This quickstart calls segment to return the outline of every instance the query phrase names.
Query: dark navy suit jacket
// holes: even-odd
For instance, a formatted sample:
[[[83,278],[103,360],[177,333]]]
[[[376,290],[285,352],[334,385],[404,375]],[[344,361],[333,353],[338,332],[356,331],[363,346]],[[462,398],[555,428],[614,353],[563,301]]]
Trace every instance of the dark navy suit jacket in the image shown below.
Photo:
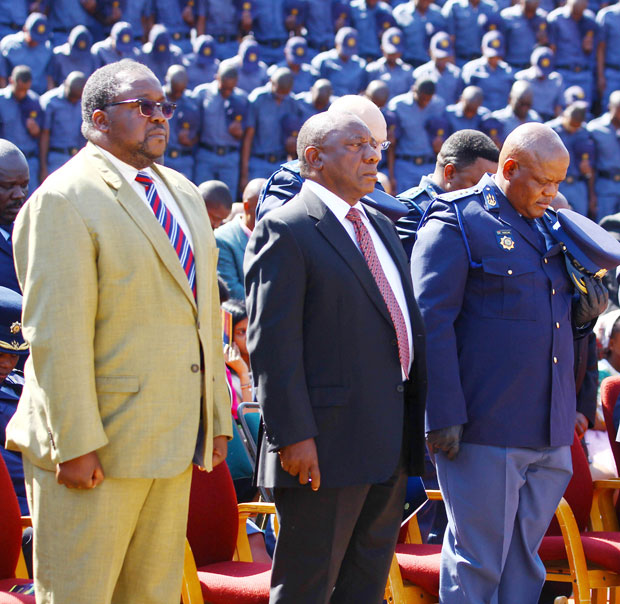
[[[0,232],[0,286],[3,286],[22,294],[17,278],[14,264],[12,244],[5,239],[4,235]],[[9,226],[12,230],[12,225]]]

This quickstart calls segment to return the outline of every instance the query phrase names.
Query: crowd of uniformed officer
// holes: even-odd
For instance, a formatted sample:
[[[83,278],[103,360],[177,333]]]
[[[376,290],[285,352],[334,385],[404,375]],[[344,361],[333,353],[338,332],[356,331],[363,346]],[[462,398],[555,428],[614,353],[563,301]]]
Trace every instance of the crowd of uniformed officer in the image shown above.
[[[364,92],[381,107],[389,126],[391,146],[383,167],[396,194],[415,185],[432,170],[440,145],[455,129],[474,128],[486,132],[499,145],[521,122],[547,121],[561,136],[571,155],[571,168],[562,190],[576,210],[599,219],[620,209],[620,91],[620,45],[613,40],[620,32],[620,3],[609,5],[599,0],[569,0],[557,7],[554,0],[427,0],[113,0],[0,0],[0,113],[0,135],[14,142],[26,154],[31,170],[31,189],[84,145],[80,130],[80,98],[84,80],[98,66],[127,57],[146,63],[165,83],[167,94],[177,105],[165,162],[198,183],[212,178],[226,182],[236,199],[249,179],[268,176],[295,153],[295,135],[307,117],[328,107],[333,97]]]

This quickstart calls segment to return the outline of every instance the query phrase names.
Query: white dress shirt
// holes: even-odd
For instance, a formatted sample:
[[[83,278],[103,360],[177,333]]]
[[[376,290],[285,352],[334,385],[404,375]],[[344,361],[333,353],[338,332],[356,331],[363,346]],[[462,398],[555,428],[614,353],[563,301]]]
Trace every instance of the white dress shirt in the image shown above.
[[[383,241],[368,218],[362,203],[358,201],[354,206],[352,206],[329,190],[314,181],[307,179],[304,184],[327,206],[344,228],[357,248],[361,252],[353,224],[346,216],[352,207],[359,211],[363,222],[369,232],[381,266],[403,315],[406,327],[411,362],[414,356],[411,322],[401,277],[394,261]],[[407,372],[411,371],[409,366]],[[403,379],[405,374],[403,370]]]
[[[141,199],[148,207],[151,212],[153,211],[147,199],[145,186],[135,180],[138,172],[142,172],[146,174],[153,180],[156,189],[162,201],[172,214],[185,235],[193,252],[193,242],[191,233],[188,224],[175,199],[161,178],[149,167],[139,170],[119,159],[106,150],[98,146],[97,149],[102,152],[107,159],[109,159],[131,186]]]

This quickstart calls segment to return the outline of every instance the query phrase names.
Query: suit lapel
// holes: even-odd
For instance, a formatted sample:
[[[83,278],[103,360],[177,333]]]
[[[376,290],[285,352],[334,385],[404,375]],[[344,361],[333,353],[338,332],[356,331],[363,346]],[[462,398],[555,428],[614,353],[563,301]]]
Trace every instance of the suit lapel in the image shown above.
[[[306,187],[300,194],[306,206],[309,215],[317,220],[316,228],[327,241],[349,266],[358,279],[377,308],[391,325],[393,324],[386,305],[373,276],[363,256],[333,213]]]
[[[115,192],[116,201],[122,206],[149,240],[164,265],[195,306],[195,301],[186,275],[166,233],[157,220],[151,209],[140,198],[131,186],[96,149],[90,142],[86,147],[91,159],[96,165],[98,170],[106,182]],[[174,191],[174,187],[168,185],[170,192]],[[196,274],[200,268],[196,262]]]

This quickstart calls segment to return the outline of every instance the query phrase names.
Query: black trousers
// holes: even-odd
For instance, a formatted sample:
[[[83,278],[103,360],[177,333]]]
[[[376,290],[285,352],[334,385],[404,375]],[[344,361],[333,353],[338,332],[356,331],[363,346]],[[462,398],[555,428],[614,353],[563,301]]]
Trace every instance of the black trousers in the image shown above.
[[[316,493],[308,486],[297,488],[275,488],[274,495],[280,529],[274,555],[269,604],[381,604],[402,517],[407,480],[402,459],[392,476],[385,483],[357,485],[335,488],[321,487]]]

